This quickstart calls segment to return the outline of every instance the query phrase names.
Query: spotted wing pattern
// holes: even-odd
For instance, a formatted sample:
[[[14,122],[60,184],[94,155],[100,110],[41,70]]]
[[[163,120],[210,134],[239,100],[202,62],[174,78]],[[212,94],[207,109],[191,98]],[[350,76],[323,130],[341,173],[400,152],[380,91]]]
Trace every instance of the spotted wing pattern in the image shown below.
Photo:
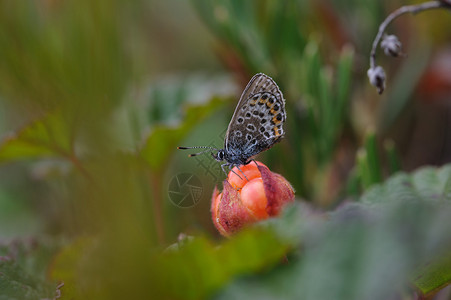
[[[225,151],[232,157],[241,157],[243,164],[251,157],[270,148],[281,139],[284,135],[283,125],[286,119],[285,106],[285,101],[279,88],[272,78],[264,74],[258,73],[252,78],[243,92],[228,127],[225,140]]]

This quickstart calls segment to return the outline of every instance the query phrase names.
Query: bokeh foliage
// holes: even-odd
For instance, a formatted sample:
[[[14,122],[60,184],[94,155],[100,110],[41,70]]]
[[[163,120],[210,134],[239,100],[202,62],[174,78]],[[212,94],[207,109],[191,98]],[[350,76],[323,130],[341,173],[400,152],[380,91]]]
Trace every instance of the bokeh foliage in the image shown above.
[[[412,173],[401,172],[406,166],[421,166],[421,162],[401,156],[410,148],[403,145],[404,113],[412,109],[413,99],[423,103],[417,88],[436,42],[427,38],[428,27],[419,27],[421,47],[411,47],[415,64],[396,62],[391,69],[395,78],[384,99],[380,99],[368,84],[365,74],[368,51],[379,22],[385,17],[387,1],[285,1],[193,0],[188,3],[137,0],[19,1],[0,0],[0,130],[3,138],[0,147],[0,218],[0,288],[0,299],[57,299],[59,293],[70,299],[199,299],[203,298],[364,299],[385,299],[392,296],[412,299],[414,291],[429,297],[450,283],[450,166],[425,168]],[[297,190],[298,203],[286,210],[281,218],[266,221],[225,240],[219,240],[210,222],[209,197],[215,181],[201,175],[205,194],[197,207],[183,210],[171,204],[168,198],[168,180],[185,169],[198,174],[200,167],[175,150],[178,145],[205,145],[220,136],[219,145],[241,89],[256,72],[268,73],[280,85],[287,102],[286,140],[258,158],[287,178]],[[410,22],[403,29],[407,36],[419,28]],[[217,61],[202,62],[216,56],[223,66],[220,70]],[[181,68],[174,67],[179,61],[187,61]],[[171,32],[178,27],[182,33]]]

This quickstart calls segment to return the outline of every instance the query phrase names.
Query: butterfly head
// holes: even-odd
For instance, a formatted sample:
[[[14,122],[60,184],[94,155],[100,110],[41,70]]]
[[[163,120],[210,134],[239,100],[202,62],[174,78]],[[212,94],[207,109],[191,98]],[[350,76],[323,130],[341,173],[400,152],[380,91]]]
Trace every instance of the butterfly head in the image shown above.
[[[219,149],[217,153],[212,153],[213,158],[218,161],[223,161],[225,158],[225,150],[223,149]]]

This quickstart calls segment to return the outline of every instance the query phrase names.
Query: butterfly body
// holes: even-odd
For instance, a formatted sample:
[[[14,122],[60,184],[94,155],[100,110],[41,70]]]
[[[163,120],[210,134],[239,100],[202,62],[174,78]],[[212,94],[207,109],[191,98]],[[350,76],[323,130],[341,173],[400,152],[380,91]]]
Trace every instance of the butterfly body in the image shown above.
[[[221,167],[227,166],[231,168],[234,166],[244,165],[252,161],[252,157],[270,148],[282,139],[284,135],[283,125],[286,119],[285,106],[285,101],[279,88],[272,78],[262,73],[254,75],[244,90],[241,96],[228,127],[225,138],[223,149],[215,149],[211,148],[200,153],[212,150],[217,150],[217,153],[212,153],[213,157],[218,161],[226,161]],[[179,149],[207,148],[209,147],[179,147]]]

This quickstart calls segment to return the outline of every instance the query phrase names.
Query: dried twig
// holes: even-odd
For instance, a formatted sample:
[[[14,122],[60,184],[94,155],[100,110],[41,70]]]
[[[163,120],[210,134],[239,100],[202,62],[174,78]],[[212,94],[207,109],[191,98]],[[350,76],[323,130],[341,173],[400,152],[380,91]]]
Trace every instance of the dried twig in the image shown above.
[[[379,94],[381,94],[385,87],[385,74],[383,69],[375,64],[376,54],[376,49],[378,45],[383,37],[387,27],[393,20],[406,13],[417,14],[424,11],[435,9],[443,9],[441,8],[451,9],[451,0],[443,0],[439,1],[431,1],[416,5],[403,6],[391,13],[381,24],[373,43],[370,55],[370,68],[368,71],[368,76],[371,83],[373,85],[378,89]],[[384,36],[389,38],[394,42],[391,45],[389,39],[388,44],[390,46],[397,47],[400,51],[394,52],[389,48],[384,48],[384,52],[394,56],[399,56],[401,49],[401,44],[394,35],[387,36]]]

